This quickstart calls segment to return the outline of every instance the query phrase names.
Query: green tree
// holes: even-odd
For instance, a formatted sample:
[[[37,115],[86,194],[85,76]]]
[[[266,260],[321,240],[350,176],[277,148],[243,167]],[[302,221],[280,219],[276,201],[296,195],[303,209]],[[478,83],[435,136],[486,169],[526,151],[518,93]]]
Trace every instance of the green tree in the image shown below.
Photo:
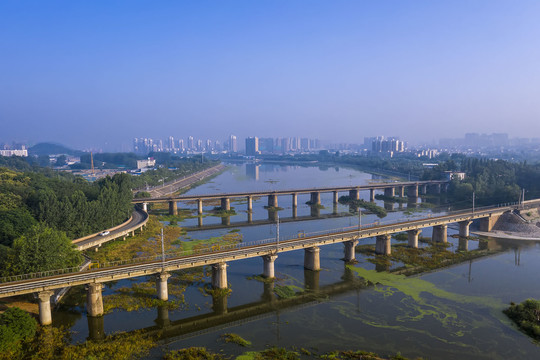
[[[24,206],[20,208],[4,211],[0,211],[0,244],[11,246],[14,240],[26,231],[30,227],[37,223],[30,213]]]
[[[4,313],[0,315],[0,352],[4,352],[12,350],[19,346],[21,340],[27,340],[33,338],[35,334],[37,326],[37,322],[26,312],[16,307],[12,307],[7,309]]]
[[[74,246],[63,231],[54,230],[41,222],[28,230],[25,234],[14,241],[13,246],[17,263],[15,267],[18,273],[30,273],[78,266],[82,260],[82,255],[76,250]]]

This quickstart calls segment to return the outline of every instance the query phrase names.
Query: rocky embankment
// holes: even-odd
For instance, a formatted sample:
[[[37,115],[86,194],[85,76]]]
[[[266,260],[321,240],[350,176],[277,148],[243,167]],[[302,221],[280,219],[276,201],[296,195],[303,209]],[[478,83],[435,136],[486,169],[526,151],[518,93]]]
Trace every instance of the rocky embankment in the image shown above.
[[[519,213],[506,213],[501,216],[495,225],[491,233],[485,235],[500,237],[518,238],[535,240],[536,239],[540,240],[540,216],[537,208],[520,211]]]

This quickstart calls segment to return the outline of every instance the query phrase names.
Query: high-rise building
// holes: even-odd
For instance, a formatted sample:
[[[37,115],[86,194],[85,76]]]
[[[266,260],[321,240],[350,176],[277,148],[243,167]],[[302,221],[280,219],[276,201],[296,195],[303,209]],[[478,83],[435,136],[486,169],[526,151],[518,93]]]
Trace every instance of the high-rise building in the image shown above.
[[[171,136],[169,136],[168,139],[168,151],[173,152],[176,150],[175,145],[174,138]]]
[[[263,138],[259,139],[259,151],[262,153],[273,153],[274,151],[274,139],[270,138]]]
[[[290,142],[290,138],[282,138],[281,140],[280,138],[281,145],[281,149],[282,153],[286,153],[290,151],[291,149]]]
[[[188,138],[187,149],[192,151],[195,150],[195,145],[193,136],[189,136]]]
[[[178,147],[179,151],[183,152],[185,149],[184,145],[184,141],[183,139],[179,139],[178,142]]]
[[[259,154],[259,145],[258,138],[256,137],[247,137],[245,141],[246,155],[249,156],[254,156],[258,154]]]
[[[206,142],[205,146],[205,150],[208,152],[211,152],[213,149],[212,145],[212,141],[209,139],[207,139]]]
[[[310,142],[308,138],[304,138],[300,139],[300,149],[304,151],[309,151],[310,149]]]
[[[234,135],[230,135],[229,140],[229,152],[235,153],[238,152],[237,137]]]

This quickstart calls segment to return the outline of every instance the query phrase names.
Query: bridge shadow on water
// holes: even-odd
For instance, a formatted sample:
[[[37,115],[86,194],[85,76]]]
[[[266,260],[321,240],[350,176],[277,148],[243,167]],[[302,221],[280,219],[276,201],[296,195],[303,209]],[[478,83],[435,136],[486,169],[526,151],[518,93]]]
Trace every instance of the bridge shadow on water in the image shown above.
[[[247,212],[246,221],[239,221],[231,222],[231,216],[222,216],[221,224],[214,224],[204,225],[204,217],[198,217],[198,225],[194,226],[184,226],[183,229],[190,232],[197,231],[244,227],[252,226],[276,224],[278,216],[278,211],[274,210],[268,209],[268,218],[253,220],[251,212]],[[353,206],[349,206],[349,212],[338,212],[338,207],[334,206],[332,213],[321,213],[321,208],[316,206],[310,206],[310,215],[301,216],[297,216],[293,208],[292,216],[286,217],[279,216],[280,223],[287,223],[326,219],[332,219],[358,216],[358,209]],[[415,199],[408,203],[384,202],[383,206],[387,213],[400,212],[409,209],[417,209],[420,204]],[[363,215],[375,214],[366,210],[362,210]]]
[[[157,315],[154,321],[156,325],[131,331],[127,334],[141,331],[164,344],[173,342],[182,339],[197,336],[209,332],[274,316],[281,311],[297,309],[316,305],[327,300],[331,297],[368,287],[367,281],[357,277],[346,265],[340,281],[329,285],[319,286],[320,271],[304,270],[304,290],[286,298],[279,298],[275,292],[275,285],[273,281],[263,282],[263,291],[258,301],[233,307],[227,306],[228,296],[212,295],[212,312],[174,321],[169,320],[169,309],[165,306],[160,306],[156,308]],[[88,317],[89,340],[97,341],[105,339],[105,316],[99,317]]]

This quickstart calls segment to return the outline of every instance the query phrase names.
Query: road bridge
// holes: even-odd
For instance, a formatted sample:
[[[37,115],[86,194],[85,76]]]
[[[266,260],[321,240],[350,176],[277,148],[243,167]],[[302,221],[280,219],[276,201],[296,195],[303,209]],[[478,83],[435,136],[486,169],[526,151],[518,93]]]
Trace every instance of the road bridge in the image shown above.
[[[459,235],[465,237],[469,235],[469,227],[473,220],[480,219],[480,231],[491,231],[498,217],[506,212],[540,206],[540,199],[520,203],[469,210],[458,211],[440,216],[430,216],[387,223],[377,222],[360,227],[330,230],[287,239],[271,239],[221,246],[217,245],[207,249],[184,252],[173,252],[150,258],[139,258],[104,264],[99,264],[99,268],[79,272],[78,269],[65,269],[41,273],[21,275],[2,279],[0,286],[0,298],[37,292],[39,298],[40,320],[42,324],[51,324],[50,300],[53,290],[69,286],[88,285],[87,308],[89,316],[102,316],[103,308],[101,292],[103,283],[140,276],[155,275],[158,297],[162,300],[168,300],[167,280],[171,271],[179,270],[208,265],[212,265],[212,287],[217,288],[227,288],[227,262],[256,257],[261,257],[263,261],[263,275],[268,278],[274,278],[274,263],[281,252],[304,250],[304,268],[313,271],[320,271],[320,259],[319,254],[321,246],[337,243],[344,243],[344,260],[348,262],[355,260],[355,248],[359,239],[376,237],[376,254],[387,255],[391,254],[391,234],[406,231],[409,236],[409,246],[418,248],[418,235],[422,228],[433,227],[432,241],[445,243],[447,239],[447,225],[453,223],[459,223]]]
[[[427,194],[428,188],[432,188],[434,192],[439,193],[446,190],[449,182],[446,180],[417,181],[377,183],[365,185],[335,187],[313,188],[266,191],[231,193],[191,195],[147,198],[134,199],[133,202],[139,204],[146,210],[148,204],[155,203],[169,203],[169,215],[177,215],[177,202],[191,202],[196,201],[199,215],[203,213],[203,205],[204,201],[212,201],[219,200],[221,205],[221,209],[226,211],[230,210],[230,203],[231,199],[245,199],[247,202],[247,210],[249,214],[252,210],[253,198],[268,197],[268,208],[278,208],[278,196],[292,196],[293,215],[297,207],[299,195],[308,194],[310,195],[309,203],[316,206],[321,204],[321,193],[333,193],[333,204],[338,204],[339,194],[345,192],[353,199],[360,200],[360,191],[370,191],[370,201],[375,201],[375,190],[383,190],[385,196],[390,197],[396,196],[401,197],[417,198],[421,194]]]
[[[72,243],[76,245],[77,250],[85,250],[91,248],[97,249],[104,243],[120,238],[124,240],[129,236],[134,236],[136,230],[143,229],[147,222],[149,217],[146,211],[144,211],[138,206],[136,206],[129,220],[118,226],[108,229],[109,233],[104,236],[99,233],[92,234],[84,237],[73,240]]]

